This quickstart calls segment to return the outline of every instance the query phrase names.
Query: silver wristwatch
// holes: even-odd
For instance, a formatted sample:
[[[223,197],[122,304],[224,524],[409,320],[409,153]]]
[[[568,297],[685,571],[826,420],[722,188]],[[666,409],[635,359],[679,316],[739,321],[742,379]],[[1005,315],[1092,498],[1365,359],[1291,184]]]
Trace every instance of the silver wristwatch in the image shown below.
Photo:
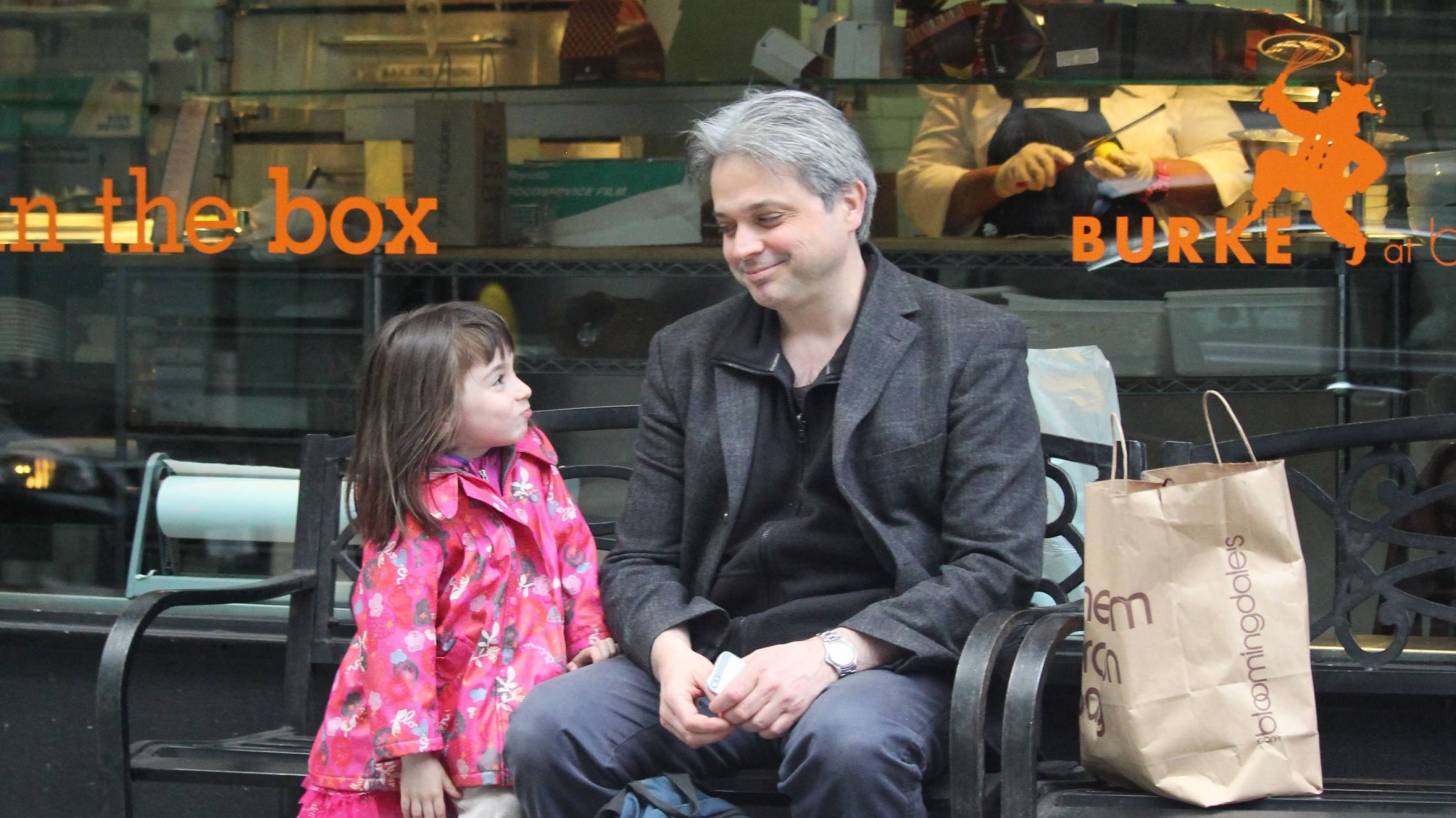
[[[817,634],[824,645],[824,661],[837,672],[838,677],[842,678],[858,670],[857,657],[854,646],[835,631],[831,630]]]

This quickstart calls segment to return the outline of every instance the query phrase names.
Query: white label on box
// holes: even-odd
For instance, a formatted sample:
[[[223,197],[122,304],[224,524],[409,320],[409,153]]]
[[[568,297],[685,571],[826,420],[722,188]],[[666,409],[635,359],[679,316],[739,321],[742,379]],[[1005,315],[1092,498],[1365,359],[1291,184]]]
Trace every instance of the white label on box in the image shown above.
[[[1089,48],[1056,52],[1055,59],[1057,68],[1072,67],[1097,64],[1100,59],[1099,50],[1095,47]]]

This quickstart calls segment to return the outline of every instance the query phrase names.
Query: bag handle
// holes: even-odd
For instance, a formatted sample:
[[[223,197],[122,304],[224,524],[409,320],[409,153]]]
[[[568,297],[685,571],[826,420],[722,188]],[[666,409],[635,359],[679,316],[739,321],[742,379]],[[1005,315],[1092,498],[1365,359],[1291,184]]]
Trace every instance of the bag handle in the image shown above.
[[[702,802],[706,797],[696,786],[690,775],[683,773],[668,773],[664,776],[677,786],[679,790],[689,797],[695,809],[694,816],[700,816],[698,810],[703,806]],[[732,805],[727,805],[730,807],[728,811],[715,813],[711,818],[749,818],[746,814]]]
[[[680,773],[669,773],[662,776],[667,779],[683,793],[694,807],[693,812],[685,812],[676,806],[660,800],[649,790],[644,781],[634,781],[627,784],[628,789],[649,805],[657,809],[670,818],[696,818],[697,814],[696,806],[701,799],[701,795],[688,775]]]
[[[701,800],[702,796],[689,774],[683,773],[666,773],[665,777],[669,779],[682,792],[695,804]]]
[[[646,787],[645,782],[639,781],[632,781],[626,787],[642,801],[660,811],[670,818],[693,818],[692,814],[683,811],[674,805],[669,804],[660,800]]]
[[[1216,398],[1223,406],[1238,432],[1240,438],[1245,446],[1251,462],[1256,465],[1260,463],[1239,420],[1231,406],[1221,393],[1214,390],[1206,390],[1203,395],[1203,414],[1210,441],[1217,464],[1223,465],[1217,439],[1214,433],[1209,412],[1209,401],[1210,397]]]
[[[1115,413],[1110,413],[1110,420],[1113,440],[1109,479],[1117,479],[1118,454],[1120,449],[1123,468],[1123,481],[1130,480],[1130,464],[1126,436],[1119,415]]]

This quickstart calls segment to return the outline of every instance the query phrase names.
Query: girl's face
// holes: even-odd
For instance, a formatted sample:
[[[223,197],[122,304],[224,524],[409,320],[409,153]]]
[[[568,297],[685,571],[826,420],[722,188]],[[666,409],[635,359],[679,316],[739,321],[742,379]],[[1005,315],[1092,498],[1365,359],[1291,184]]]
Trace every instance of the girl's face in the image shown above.
[[[490,364],[476,363],[465,375],[460,389],[456,411],[456,433],[451,452],[469,458],[478,457],[491,448],[512,445],[521,439],[526,432],[531,414],[529,399],[532,393],[530,387],[515,375],[513,354],[498,354]]]

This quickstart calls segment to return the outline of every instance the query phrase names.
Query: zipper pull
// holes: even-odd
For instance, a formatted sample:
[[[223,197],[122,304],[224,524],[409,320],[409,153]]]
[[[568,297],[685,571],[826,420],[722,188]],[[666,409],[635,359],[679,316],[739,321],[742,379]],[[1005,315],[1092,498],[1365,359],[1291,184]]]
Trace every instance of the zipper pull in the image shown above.
[[[806,425],[802,410],[796,414],[798,443],[802,444],[806,443]]]

